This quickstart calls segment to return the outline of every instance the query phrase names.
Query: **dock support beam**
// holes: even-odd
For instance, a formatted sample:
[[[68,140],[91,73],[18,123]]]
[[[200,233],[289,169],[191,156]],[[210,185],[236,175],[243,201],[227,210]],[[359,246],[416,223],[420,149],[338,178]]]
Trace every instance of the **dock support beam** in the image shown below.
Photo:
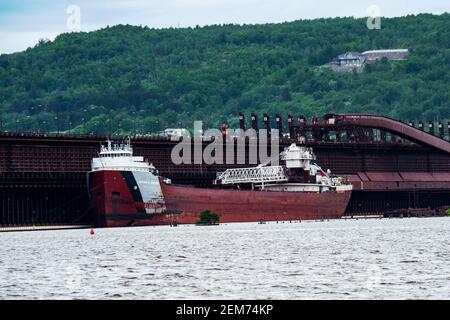
[[[245,131],[245,117],[243,113],[239,113],[239,125],[241,130]]]

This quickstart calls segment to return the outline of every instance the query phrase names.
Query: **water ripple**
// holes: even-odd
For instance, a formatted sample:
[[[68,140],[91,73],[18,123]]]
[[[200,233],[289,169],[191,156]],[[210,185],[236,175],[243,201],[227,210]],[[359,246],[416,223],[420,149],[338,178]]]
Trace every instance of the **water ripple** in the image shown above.
[[[368,299],[375,298],[398,299],[450,299],[449,236],[450,218],[413,219],[397,219],[311,222],[307,223],[227,224],[212,228],[191,226],[108,229],[98,229],[93,237],[88,230],[74,230],[19,233],[0,233],[1,249],[0,256],[0,299],[271,299]]]

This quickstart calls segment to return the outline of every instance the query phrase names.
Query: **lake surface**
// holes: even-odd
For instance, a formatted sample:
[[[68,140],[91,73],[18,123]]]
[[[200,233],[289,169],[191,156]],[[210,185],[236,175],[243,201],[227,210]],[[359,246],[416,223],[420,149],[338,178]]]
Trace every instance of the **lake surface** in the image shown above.
[[[285,223],[269,223],[262,225],[255,223],[230,224],[214,226],[143,227],[139,228],[97,229],[92,237],[87,230],[76,230],[0,233],[0,299],[241,299],[364,299],[368,298],[391,299],[450,299],[450,218],[410,218],[401,219],[342,220],[319,222]]]

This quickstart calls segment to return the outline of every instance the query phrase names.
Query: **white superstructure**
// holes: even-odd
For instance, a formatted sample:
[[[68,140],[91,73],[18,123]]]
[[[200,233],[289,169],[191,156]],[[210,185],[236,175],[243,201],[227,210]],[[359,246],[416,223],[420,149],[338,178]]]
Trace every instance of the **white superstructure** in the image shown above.
[[[92,159],[91,167],[93,171],[107,170],[124,171],[138,171],[147,172],[154,171],[155,168],[150,164],[141,156],[133,156],[133,150],[130,143],[130,139],[128,139],[124,142],[113,144],[109,139],[106,145],[102,145],[99,153],[99,157]]]
[[[133,156],[133,148],[132,150],[130,139],[117,143],[112,143],[109,139],[105,145],[102,145],[98,157],[92,159],[91,165],[92,169],[88,175],[102,175],[104,184],[117,185],[118,191],[121,187],[124,191],[127,187],[133,193],[134,201],[143,203],[146,214],[161,213],[165,211],[165,204],[161,190],[159,178],[153,165],[148,162],[141,156]],[[106,171],[115,171],[114,179],[109,178],[111,173]],[[116,179],[117,176],[122,176],[123,179]],[[164,181],[170,182],[169,178]]]
[[[281,160],[285,161],[285,166],[267,166],[264,164],[251,168],[239,168],[229,169],[218,174],[214,184],[226,185],[239,184],[261,184],[262,189],[277,191],[327,191],[332,190],[341,191],[352,190],[352,185],[345,183],[342,177],[332,177],[330,171],[325,172],[316,162],[316,157],[311,148],[300,147],[293,143],[280,154]],[[290,180],[289,176],[289,172],[294,170],[298,171],[307,172],[310,176],[315,178],[315,183],[285,183]]]

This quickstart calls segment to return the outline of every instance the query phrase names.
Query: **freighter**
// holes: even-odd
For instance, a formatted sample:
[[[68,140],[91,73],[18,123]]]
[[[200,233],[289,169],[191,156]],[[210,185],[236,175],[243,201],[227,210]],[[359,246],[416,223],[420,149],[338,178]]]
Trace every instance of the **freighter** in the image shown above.
[[[321,169],[311,148],[302,147],[292,144],[280,154],[281,164],[277,165],[262,164],[251,168],[235,168],[218,173],[213,188],[197,188],[185,185],[175,185],[169,180],[159,176],[155,168],[142,157],[133,156],[133,151],[129,139],[125,142],[113,144],[109,140],[106,146],[102,146],[98,157],[92,159],[92,170],[88,174],[88,183],[93,211],[96,218],[96,225],[100,227],[116,227],[177,224],[195,224],[202,212],[207,210],[219,214],[221,222],[247,222],[331,219],[341,218],[351,197],[352,185],[345,182],[343,178],[331,176],[330,172]]]
[[[113,144],[109,139],[106,146],[102,145],[98,157],[92,159],[91,170],[88,174],[88,185],[91,204],[95,219],[94,223],[100,227],[107,227],[141,225],[146,225],[150,224],[151,217],[162,214],[166,211],[161,191],[159,178],[154,167],[140,156],[133,156],[133,151],[129,140]]]

